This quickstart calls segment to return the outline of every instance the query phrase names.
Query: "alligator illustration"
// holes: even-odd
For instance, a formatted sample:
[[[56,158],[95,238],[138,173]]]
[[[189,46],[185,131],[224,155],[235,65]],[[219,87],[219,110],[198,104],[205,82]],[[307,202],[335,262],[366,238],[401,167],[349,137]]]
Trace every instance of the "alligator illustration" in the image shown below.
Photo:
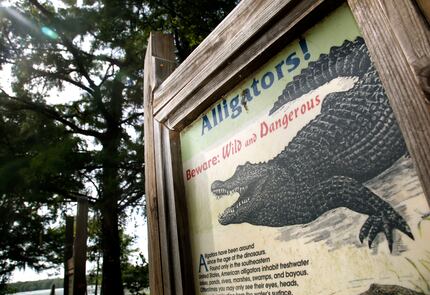
[[[379,175],[407,152],[404,141],[378,76],[369,56],[363,39],[359,37],[353,41],[345,41],[341,46],[332,48],[328,54],[322,54],[317,61],[313,62],[289,83],[270,111],[271,114],[300,96],[338,77],[354,77],[358,78],[353,87],[347,91],[330,93],[322,103],[320,114],[297,133],[285,149],[274,158],[262,163],[247,163],[238,166],[233,176],[224,181],[217,180],[212,183],[211,190],[218,198],[235,192],[239,194],[239,199],[219,216],[219,222],[223,225],[242,223],[265,226],[276,227],[309,223],[328,211],[336,208],[343,207],[368,216],[359,233],[360,243],[367,237],[369,249],[378,234],[384,233],[391,253],[393,248],[393,230],[397,229],[413,239],[410,228],[403,218],[388,203],[364,186],[363,183]]]

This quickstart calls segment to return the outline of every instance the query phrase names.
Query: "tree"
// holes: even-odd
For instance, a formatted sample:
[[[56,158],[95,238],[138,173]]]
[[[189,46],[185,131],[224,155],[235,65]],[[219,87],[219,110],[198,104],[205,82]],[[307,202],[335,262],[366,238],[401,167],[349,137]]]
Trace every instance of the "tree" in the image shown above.
[[[29,266],[37,270],[45,269],[62,262],[62,247],[64,243],[64,227],[53,226],[57,218],[58,208],[56,199],[62,190],[74,191],[80,189],[80,184],[75,179],[73,167],[68,162],[71,158],[78,159],[74,153],[78,148],[78,141],[52,122],[31,112],[12,113],[0,106],[0,160],[2,164],[0,168],[0,234],[2,238],[0,242],[0,295],[10,274],[14,269]]]
[[[143,255],[140,252],[138,260],[137,258],[134,264],[129,262],[123,263],[122,269],[123,271],[123,279],[125,288],[129,291],[130,294],[135,295],[144,295],[144,289],[149,286],[149,272],[148,265]]]
[[[47,188],[42,198],[46,204],[52,205],[48,200],[54,195],[56,203],[76,197],[84,197],[92,200],[94,210],[99,212],[101,219],[101,243],[103,251],[102,284],[102,294],[123,294],[120,261],[120,219],[126,208],[143,203],[144,189],[142,85],[143,81],[143,69],[146,41],[151,30],[160,30],[173,33],[178,50],[178,59],[182,60],[214,27],[235,5],[237,1],[229,0],[204,0],[200,1],[180,0],[141,1],[135,0],[84,0],[79,8],[74,0],[64,0],[55,8],[49,0],[14,1],[14,8],[2,8],[0,39],[0,64],[11,64],[14,78],[11,91],[0,90],[0,106],[17,115],[30,112],[42,116],[53,126],[62,130],[75,145],[79,145],[79,152],[62,142],[53,146],[51,152],[57,155],[57,149],[62,149],[77,158],[70,158],[70,167],[59,166],[56,176],[63,176],[62,168],[69,169],[75,183],[62,187],[55,183],[55,176],[43,183]],[[47,103],[53,89],[60,92],[62,103]],[[75,87],[80,92],[73,97],[71,92],[60,91]],[[22,188],[29,192],[32,186]],[[44,126],[37,126],[43,130],[49,130]],[[52,138],[58,141],[57,133]]]
[[[149,0],[147,16],[150,25],[153,30],[168,32],[173,35],[177,51],[177,56],[179,61],[183,61],[204,39],[217,26],[219,22],[223,20],[232,9],[238,4],[239,0],[201,0],[197,1],[183,0]]]
[[[149,272],[148,265],[145,258],[138,248],[135,247],[136,240],[136,236],[132,234],[126,234],[122,229],[120,232],[121,254],[121,267],[123,283],[124,288],[127,289],[130,294],[137,295],[144,295],[144,289],[149,287]],[[94,294],[99,294],[98,289],[99,277],[99,264],[100,254],[102,251],[99,236],[99,220],[96,216],[89,220],[88,240],[89,238],[88,253],[88,260],[96,264],[89,274],[89,283],[95,286]]]

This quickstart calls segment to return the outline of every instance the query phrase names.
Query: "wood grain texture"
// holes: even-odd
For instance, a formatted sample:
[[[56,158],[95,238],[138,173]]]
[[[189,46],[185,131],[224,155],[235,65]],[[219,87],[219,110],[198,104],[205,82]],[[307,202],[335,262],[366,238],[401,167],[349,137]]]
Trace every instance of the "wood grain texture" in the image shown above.
[[[160,247],[164,294],[194,294],[193,280],[190,280],[189,274],[192,273],[192,264],[188,232],[187,213],[184,186],[183,182],[179,138],[179,134],[173,132],[154,119],[154,148],[155,156],[158,211],[158,221],[160,237]]]
[[[175,210],[176,216],[175,220],[177,231],[177,236],[179,255],[176,259],[180,259],[181,263],[180,267],[182,276],[182,286],[183,294],[195,294],[194,280],[190,278],[193,273],[193,267],[191,251],[190,236],[187,205],[185,193],[185,188],[183,174],[182,160],[181,156],[180,133],[178,132],[171,131],[166,128],[166,140],[169,140],[170,153],[171,157],[171,169],[167,177],[169,181],[169,186],[173,192],[169,196],[170,203],[173,205],[171,210]]]
[[[370,53],[382,81],[416,167],[428,201],[430,202],[430,154],[429,150],[430,142],[430,108],[423,88],[417,73],[417,69],[425,67],[425,61],[430,57],[429,53],[430,45],[428,28],[411,0],[398,1],[384,0],[347,0],[363,34]],[[422,63],[418,68],[417,63]]]
[[[179,91],[185,91],[191,93],[200,85],[216,70],[224,66],[227,60],[241,52],[245,44],[263,28],[268,24],[268,22],[292,3],[300,1],[294,0],[279,0],[265,1],[243,0],[209,36],[190,55],[160,87],[155,93],[154,110],[155,114],[174,98]]]
[[[171,131],[166,127],[156,121],[156,134],[159,134],[160,144],[156,144],[156,151],[157,173],[162,171],[162,175],[157,175],[157,181],[160,186],[158,196],[159,200],[163,199],[165,203],[165,207],[166,225],[168,229],[169,265],[171,272],[172,286],[173,294],[194,294],[194,289],[193,280],[189,278],[192,273],[192,264],[188,232],[187,212],[183,179],[180,150],[179,134]]]
[[[156,190],[157,188],[156,196],[158,208],[158,224],[160,244],[161,265],[163,280],[163,290],[165,295],[174,294],[173,290],[174,283],[173,269],[171,264],[172,258],[171,245],[170,230],[168,222],[170,218],[168,210],[168,205],[166,202],[166,193],[165,178],[165,166],[169,166],[169,163],[165,162],[163,156],[163,126],[154,119],[154,143],[155,165]]]
[[[145,146],[145,189],[148,225],[149,253],[149,273],[151,294],[166,294],[164,283],[169,278],[163,278],[161,233],[159,222],[159,206],[157,198],[157,186],[155,156],[154,135],[153,98],[153,92],[166,77],[173,71],[174,63],[174,56],[173,37],[157,33],[152,33],[148,41],[148,45],[145,60],[144,83],[144,108],[145,120],[144,124]]]
[[[428,102],[430,102],[430,47],[428,46],[430,43],[430,33],[429,28],[421,17],[416,7],[411,3],[407,1],[402,1],[394,3],[393,1],[386,1],[381,2],[391,24],[394,33],[406,57],[408,63],[411,65],[420,85],[423,90]],[[414,31],[410,30],[414,27]]]

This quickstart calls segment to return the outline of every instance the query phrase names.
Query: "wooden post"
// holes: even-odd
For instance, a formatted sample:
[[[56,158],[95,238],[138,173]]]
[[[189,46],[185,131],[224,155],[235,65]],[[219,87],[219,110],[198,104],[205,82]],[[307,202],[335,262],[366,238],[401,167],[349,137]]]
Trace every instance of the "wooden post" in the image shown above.
[[[64,262],[64,295],[71,295],[69,292],[70,285],[69,278],[69,272],[68,261],[73,255],[73,247],[74,225],[74,217],[72,216],[66,216],[65,238]]]
[[[86,256],[87,244],[86,246],[87,238],[88,209],[88,201],[85,199],[79,199],[78,202],[76,222],[76,235],[74,245],[74,268],[73,291],[73,295],[85,295],[87,292],[86,287]]]
[[[151,33],[148,43],[145,60],[144,77],[144,107],[145,121],[144,125],[145,143],[145,183],[148,226],[149,248],[149,266],[150,286],[151,294],[170,294],[171,284],[168,261],[169,253],[168,249],[167,232],[164,200],[157,197],[157,174],[155,161],[154,128],[153,105],[153,92],[169,74],[174,71],[175,61],[173,39],[170,35],[166,35],[159,33]]]
[[[52,284],[51,288],[50,295],[55,295],[55,288],[56,290],[55,284]]]

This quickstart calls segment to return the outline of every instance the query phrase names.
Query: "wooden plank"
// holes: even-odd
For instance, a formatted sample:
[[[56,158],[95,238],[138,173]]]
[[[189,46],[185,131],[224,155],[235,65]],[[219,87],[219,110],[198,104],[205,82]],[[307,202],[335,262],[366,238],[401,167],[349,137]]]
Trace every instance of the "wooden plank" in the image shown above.
[[[155,114],[175,97],[178,92],[182,90],[192,93],[197,86],[202,84],[213,71],[225,66],[227,60],[241,52],[246,42],[259,33],[274,18],[293,3],[300,2],[295,0],[279,0],[263,1],[243,0],[193,52],[160,87],[155,94],[154,108]]]
[[[181,129],[193,121],[202,112],[234,86],[263,64],[271,57],[295,38],[316,19],[340,3],[340,1],[308,0],[303,0],[291,9],[279,20],[258,38],[253,41],[248,47],[243,49],[240,56],[228,62],[221,71],[211,74],[202,86],[190,93],[189,89],[183,89],[173,98],[169,104],[156,115],[156,119],[162,121],[167,120],[166,125],[171,129]],[[189,85],[187,87],[199,87],[194,85]],[[191,111],[195,115],[190,115]],[[316,16],[317,12],[320,16]]]
[[[430,107],[427,101],[424,91],[420,83],[420,79],[417,75],[417,63],[429,58],[430,45],[428,28],[410,0],[399,1],[383,0],[348,0],[349,4],[365,38],[369,50],[391,103],[393,109],[420,177],[427,199],[430,203],[430,155],[429,151],[430,139]]]
[[[154,121],[154,142],[157,188],[158,214],[159,222],[160,242],[162,261],[164,294],[194,294],[194,289],[193,280],[190,280],[188,274],[192,273],[192,264],[188,232],[187,211],[185,200],[185,193],[182,175],[179,134],[168,129],[161,123]]]
[[[421,59],[430,57],[430,48],[428,47],[430,36],[430,32],[417,12],[412,2],[408,1],[395,2],[391,1],[380,1],[380,5],[387,17],[388,24],[387,24],[394,34],[406,57],[408,63],[413,65]]]
[[[193,294],[195,290],[194,287],[194,280],[191,280],[187,274],[193,273],[192,266],[189,232],[189,226],[187,216],[187,210],[185,198],[185,190],[183,180],[183,173],[180,149],[180,140],[179,133],[170,131],[167,127],[162,126],[163,149],[162,154],[164,166],[164,184],[167,194],[166,198],[168,205],[168,212],[172,257],[171,266],[174,276],[174,284],[175,294]]]
[[[76,226],[76,232],[74,244],[73,263],[73,295],[83,295],[87,294],[86,269],[86,253],[87,249],[88,215],[88,199],[79,199],[77,207]]]
[[[144,83],[144,106],[145,120],[144,124],[145,144],[145,184],[148,226],[149,252],[149,267],[150,289],[152,294],[164,294],[163,279],[163,274],[161,248],[161,241],[159,223],[157,192],[156,165],[155,160],[154,137],[153,98],[153,92],[159,85],[173,70],[175,64],[174,59],[173,37],[159,33],[151,33],[148,44],[145,60]]]
[[[69,295],[69,270],[70,270],[69,266],[69,262],[70,260],[74,261],[70,258],[73,256],[73,247],[74,225],[74,217],[72,216],[66,216],[65,235],[64,261],[64,295]]]
[[[162,279],[161,259],[159,233],[156,192],[155,161],[153,142],[153,134],[152,95],[155,82],[154,65],[152,55],[152,41],[155,36],[151,34],[148,43],[145,59],[144,84],[144,115],[145,170],[145,192],[147,212],[148,227],[149,267],[149,273],[150,289],[152,293],[159,294],[163,294]]]
[[[164,294],[175,294],[172,292],[173,284],[173,269],[171,263],[172,259],[171,244],[172,242],[170,236],[171,229],[168,224],[170,217],[168,210],[168,205],[166,202],[166,196],[167,194],[165,184],[165,166],[170,164],[164,161],[163,156],[163,126],[158,122],[154,120],[154,146],[156,170],[157,190],[158,212],[158,219],[160,235],[161,266],[163,270],[163,286]]]
[[[185,193],[182,178],[182,170],[180,152],[179,134],[171,131],[162,124],[155,120],[153,129],[154,131],[154,144],[158,210],[158,219],[160,238],[160,247],[162,272],[163,294],[194,294],[194,289],[193,280],[190,280],[188,274],[192,273],[192,265],[188,232],[187,213],[186,206],[184,201]]]
[[[429,28],[416,10],[416,7],[411,3],[407,1],[404,1],[397,3],[390,1],[384,1],[382,4],[388,16],[395,35],[408,62],[412,67],[426,96],[428,102],[430,102],[430,47],[428,46],[430,43],[430,32]],[[413,33],[409,28],[415,28]]]

